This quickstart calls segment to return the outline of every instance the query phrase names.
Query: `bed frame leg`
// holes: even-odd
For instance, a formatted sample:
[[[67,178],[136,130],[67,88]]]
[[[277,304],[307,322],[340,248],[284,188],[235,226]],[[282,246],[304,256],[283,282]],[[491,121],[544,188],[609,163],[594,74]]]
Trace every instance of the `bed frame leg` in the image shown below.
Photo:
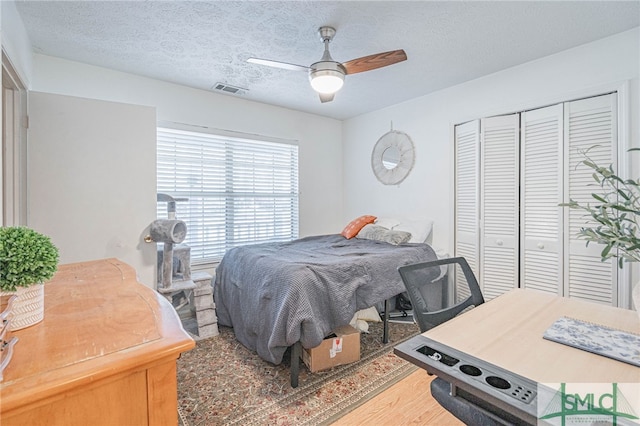
[[[295,389],[298,385],[299,372],[301,351],[301,344],[298,340],[292,347],[291,356],[290,377],[291,387]]]
[[[388,333],[389,321],[390,299],[385,299],[384,304],[384,309],[383,330],[383,343],[385,344],[389,342],[389,337]]]

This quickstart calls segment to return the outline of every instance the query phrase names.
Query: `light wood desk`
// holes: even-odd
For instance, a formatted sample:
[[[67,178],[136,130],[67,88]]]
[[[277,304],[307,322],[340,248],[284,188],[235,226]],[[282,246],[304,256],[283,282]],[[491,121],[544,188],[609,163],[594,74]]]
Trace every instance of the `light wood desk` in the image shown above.
[[[544,332],[560,317],[565,316],[640,334],[640,318],[637,312],[573,299],[564,298],[531,290],[516,289],[473,309],[396,347],[396,354],[427,369],[432,374],[441,375],[446,379],[456,379],[447,376],[447,368],[439,369],[437,361],[434,365],[426,365],[415,350],[422,336],[497,367],[525,378],[535,383],[640,383],[640,368],[635,366],[558,343],[543,339]]]
[[[166,299],[153,290],[137,282],[135,270],[116,258],[96,261],[62,265],[52,280],[45,284],[45,319],[40,323],[12,333],[19,338],[11,360],[4,372],[4,379],[0,386],[0,422],[4,425],[178,425],[176,360],[180,353],[194,347],[195,343],[183,329],[175,311]]]

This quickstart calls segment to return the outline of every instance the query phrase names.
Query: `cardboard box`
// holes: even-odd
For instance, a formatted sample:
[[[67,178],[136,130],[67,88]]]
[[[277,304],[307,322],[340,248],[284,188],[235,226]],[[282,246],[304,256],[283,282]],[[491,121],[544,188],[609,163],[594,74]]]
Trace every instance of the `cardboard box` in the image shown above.
[[[356,361],[360,359],[360,331],[348,325],[338,328],[317,347],[310,349],[303,348],[301,355],[303,361],[312,373]]]

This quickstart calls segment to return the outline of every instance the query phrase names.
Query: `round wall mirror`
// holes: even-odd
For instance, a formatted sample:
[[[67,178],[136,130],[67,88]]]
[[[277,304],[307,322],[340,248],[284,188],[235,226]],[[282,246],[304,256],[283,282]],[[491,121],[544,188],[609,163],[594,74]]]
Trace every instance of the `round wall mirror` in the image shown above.
[[[390,146],[384,151],[382,155],[382,162],[384,167],[388,170],[392,170],[397,166],[399,162],[400,152],[398,148],[394,146]]]
[[[414,145],[409,136],[403,132],[393,130],[384,134],[376,143],[373,149],[371,159],[372,170],[379,181],[386,185],[398,184],[405,179],[413,167],[415,159]]]

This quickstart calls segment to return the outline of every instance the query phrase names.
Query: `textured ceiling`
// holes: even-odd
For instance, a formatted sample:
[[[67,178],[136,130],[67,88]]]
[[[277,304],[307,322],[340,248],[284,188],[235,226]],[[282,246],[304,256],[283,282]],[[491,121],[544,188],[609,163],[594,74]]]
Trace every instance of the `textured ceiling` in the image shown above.
[[[211,91],[216,82],[247,89],[242,95],[227,95],[341,119],[375,110],[629,29],[640,25],[640,1],[536,1],[532,2],[424,1],[211,1],[207,2],[175,1],[17,1],[16,6],[24,22],[35,52],[113,69]],[[316,29],[323,25],[331,25],[338,31],[330,47],[333,58],[341,62],[388,50],[405,49],[408,61],[376,70],[347,76],[344,87],[331,102],[322,105],[309,85],[306,73],[266,67],[245,62],[251,56],[307,66],[321,58],[323,47]]]

